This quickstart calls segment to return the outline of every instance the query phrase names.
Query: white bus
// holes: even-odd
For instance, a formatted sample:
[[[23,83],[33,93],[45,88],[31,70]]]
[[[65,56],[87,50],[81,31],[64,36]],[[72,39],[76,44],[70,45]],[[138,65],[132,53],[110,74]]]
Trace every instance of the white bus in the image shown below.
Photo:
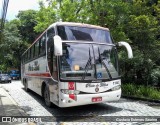
[[[121,81],[119,72],[118,61],[118,57],[116,46],[113,42],[108,28],[86,24],[78,23],[61,22],[57,22],[49,26],[35,41],[22,55],[21,72],[21,79],[26,91],[31,90],[44,97],[45,103],[49,107],[54,104],[60,107],[67,107],[90,104],[106,102],[113,101],[118,101],[121,96]],[[125,42],[119,42],[117,45],[121,46],[122,45],[127,48],[129,58],[132,58],[132,50],[130,46]]]

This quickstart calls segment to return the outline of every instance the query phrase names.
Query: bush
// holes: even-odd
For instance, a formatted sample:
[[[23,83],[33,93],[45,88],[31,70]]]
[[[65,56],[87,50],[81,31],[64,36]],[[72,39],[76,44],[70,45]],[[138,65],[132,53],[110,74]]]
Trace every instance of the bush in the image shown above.
[[[160,100],[160,91],[159,91],[156,89],[150,86],[137,85],[129,83],[130,84],[123,84],[122,87],[122,94],[124,95],[138,97],[153,99],[157,99]]]
[[[151,73],[150,78],[151,83],[153,83],[153,85],[160,86],[160,68],[155,68],[157,69],[153,69]]]
[[[128,95],[135,95],[136,91],[135,85],[131,84],[124,84],[126,85],[122,85],[122,90],[123,94]]]

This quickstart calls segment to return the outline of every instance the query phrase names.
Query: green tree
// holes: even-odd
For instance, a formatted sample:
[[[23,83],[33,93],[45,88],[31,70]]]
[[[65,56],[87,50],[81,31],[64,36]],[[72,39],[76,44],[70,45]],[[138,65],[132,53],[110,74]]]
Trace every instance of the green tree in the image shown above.
[[[1,61],[1,66],[3,69],[4,71],[4,66],[6,70],[12,67],[20,69],[21,54],[22,54],[27,47],[27,43],[23,41],[22,42],[21,34],[20,36],[18,28],[20,24],[19,25],[19,20],[13,20],[11,21],[6,23],[5,28],[3,32],[3,34],[4,38],[2,43],[0,45],[0,51],[1,55],[0,53]]]
[[[132,10],[125,25],[124,33],[125,32],[131,42],[132,48],[133,46],[134,58],[132,64],[127,62],[128,61],[124,62],[123,66],[126,67],[125,70],[128,69],[126,70],[128,71],[124,73],[124,77],[122,77],[126,80],[127,79],[130,80],[126,82],[134,82],[142,84],[142,83],[149,84],[150,75],[156,66],[156,62],[159,57],[160,52],[159,49],[159,42],[157,38],[158,34],[159,26],[158,22],[157,17],[153,15],[153,10],[155,6],[148,6],[148,1],[135,0],[131,5],[131,10]],[[127,74],[131,74],[129,78]],[[131,78],[135,78],[134,80]],[[123,57],[122,60],[124,59]],[[127,69],[128,66],[129,68]]]
[[[43,3],[40,3],[40,10],[37,15],[37,25],[35,28],[36,31],[43,31],[52,23],[58,21],[62,18],[62,21],[77,22],[93,24],[98,25],[109,28],[113,37],[115,43],[122,40],[129,42],[131,45],[134,53],[134,57],[132,60],[126,59],[127,55],[123,49],[118,48],[120,64],[122,76],[122,80],[125,82],[131,82],[144,83],[148,84],[150,80],[149,80],[155,73],[157,78],[158,77],[157,73],[158,69],[157,68],[160,64],[160,60],[159,56],[160,52],[159,48],[160,46],[160,16],[160,1],[158,0],[151,1],[151,0],[108,0],[97,0],[99,1],[93,0],[47,0],[50,6],[45,7]]]
[[[39,34],[35,32],[34,29],[34,28],[37,24],[35,17],[36,18],[37,11],[33,10],[26,10],[24,11],[19,11],[18,15],[17,16],[17,17],[19,21],[18,30],[19,28],[19,33],[21,34],[22,38],[23,41],[27,41],[29,43],[33,43],[33,42],[38,35]]]
[[[56,1],[52,2],[51,1],[48,7],[45,7],[44,3],[42,1],[38,4],[40,5],[40,9],[36,15],[36,19],[35,17],[37,24],[34,28],[36,32],[41,32],[45,30],[49,25],[57,21],[58,20],[57,13],[58,8],[57,5]]]

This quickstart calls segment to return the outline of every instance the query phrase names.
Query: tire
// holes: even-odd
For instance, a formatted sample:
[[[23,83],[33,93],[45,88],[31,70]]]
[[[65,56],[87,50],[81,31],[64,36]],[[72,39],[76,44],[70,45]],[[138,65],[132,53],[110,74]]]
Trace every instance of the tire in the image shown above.
[[[46,84],[44,91],[44,100],[47,107],[52,107],[52,104],[50,100],[50,95],[49,88]]]
[[[26,92],[29,92],[28,83],[26,80],[24,83],[24,88]]]

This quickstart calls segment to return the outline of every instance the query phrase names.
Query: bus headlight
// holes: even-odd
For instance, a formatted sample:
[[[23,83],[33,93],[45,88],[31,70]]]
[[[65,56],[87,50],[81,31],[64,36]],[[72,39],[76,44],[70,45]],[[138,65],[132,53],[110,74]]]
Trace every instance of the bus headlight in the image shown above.
[[[65,94],[73,94],[77,95],[81,92],[80,91],[76,90],[71,90],[65,89],[61,89],[61,92]]]
[[[115,91],[121,88],[121,86],[119,85],[114,87],[110,90]]]

